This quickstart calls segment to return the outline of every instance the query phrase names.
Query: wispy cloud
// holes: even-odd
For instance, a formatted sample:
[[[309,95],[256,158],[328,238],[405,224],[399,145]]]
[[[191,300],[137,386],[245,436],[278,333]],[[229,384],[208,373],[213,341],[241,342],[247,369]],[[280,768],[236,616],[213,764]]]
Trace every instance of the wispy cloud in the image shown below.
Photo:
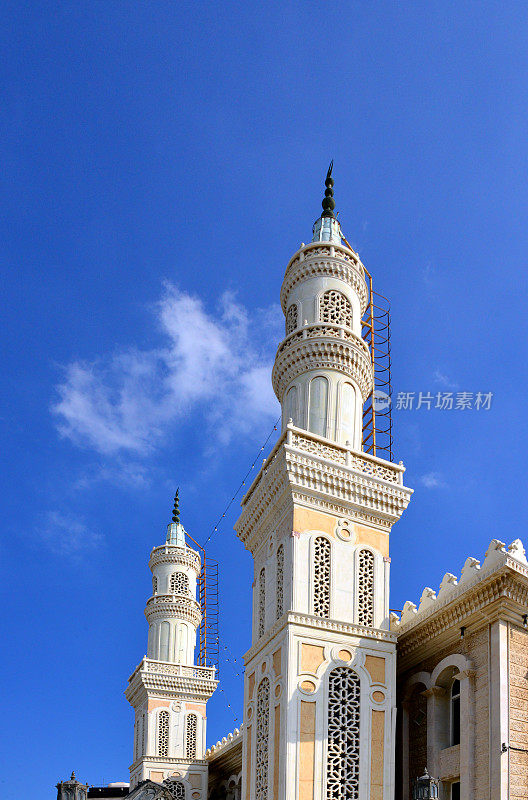
[[[208,313],[200,299],[167,284],[163,296],[155,308],[155,317],[163,341],[159,348],[142,350],[134,347],[122,352],[104,355],[90,362],[76,361],[66,366],[64,379],[57,387],[58,399],[52,407],[60,433],[78,445],[90,448],[104,455],[115,455],[126,452],[143,456],[155,448],[169,429],[181,422],[195,409],[200,409],[211,435],[226,443],[234,433],[265,424],[278,416],[278,405],[272,391],[270,378],[274,347],[281,337],[279,329],[283,317],[277,305],[250,314],[232,293],[224,293],[215,314]]]
[[[82,519],[57,511],[49,511],[46,516],[45,522],[38,530],[38,535],[43,544],[54,554],[77,559],[98,548],[105,542],[102,535],[90,530]]]
[[[421,485],[428,489],[445,488],[447,484],[445,482],[442,475],[438,472],[432,471],[421,476],[419,480]]]
[[[438,368],[433,372],[433,378],[436,384],[446,389],[453,390],[457,390],[460,386],[448,376],[444,373]]]

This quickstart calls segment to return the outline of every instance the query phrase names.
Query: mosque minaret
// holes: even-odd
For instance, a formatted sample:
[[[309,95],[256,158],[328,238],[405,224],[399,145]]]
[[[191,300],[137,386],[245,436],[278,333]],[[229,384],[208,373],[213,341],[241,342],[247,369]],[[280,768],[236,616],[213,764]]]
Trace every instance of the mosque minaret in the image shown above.
[[[321,217],[314,223],[312,243],[301,246],[288,263],[281,291],[281,304],[286,320],[286,336],[278,348],[272,377],[274,390],[282,406],[282,435],[244,498],[236,531],[254,559],[252,646],[246,655],[242,786],[245,800],[292,798],[316,800],[390,800],[394,794],[394,769],[396,638],[389,626],[389,533],[409,503],[411,491],[403,485],[403,467],[362,451],[362,405],[373,390],[373,369],[368,347],[361,336],[361,319],[369,300],[363,265],[354,251],[343,242],[340,225],[334,213],[333,179],[329,168]]]
[[[215,667],[195,665],[196,632],[201,620],[200,606],[196,598],[198,577],[201,571],[200,554],[186,544],[186,533],[179,516],[179,496],[176,492],[172,521],[168,526],[165,544],[152,549],[149,564],[152,574],[152,595],[147,602],[145,614],[149,626],[147,653],[129,680],[126,696],[135,711],[134,736],[134,757],[130,772],[131,790],[144,779],[166,784],[172,797],[177,799],[191,796],[197,800],[207,800],[207,763],[204,759],[206,744],[206,704],[216,688]]]

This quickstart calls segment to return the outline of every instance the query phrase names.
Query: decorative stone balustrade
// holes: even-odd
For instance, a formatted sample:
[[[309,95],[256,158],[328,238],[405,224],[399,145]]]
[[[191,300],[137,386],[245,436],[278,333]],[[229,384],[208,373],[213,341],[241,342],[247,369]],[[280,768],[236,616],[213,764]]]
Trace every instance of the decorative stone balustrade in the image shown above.
[[[164,544],[153,549],[150,554],[149,567],[152,568],[162,563],[176,563],[191,567],[199,574],[201,569],[201,562],[199,554],[189,547],[180,547],[173,545]]]
[[[199,604],[193,597],[173,594],[158,594],[151,597],[147,602],[145,613],[146,618],[150,621],[157,613],[177,617],[188,620],[197,627],[201,620],[201,613]]]

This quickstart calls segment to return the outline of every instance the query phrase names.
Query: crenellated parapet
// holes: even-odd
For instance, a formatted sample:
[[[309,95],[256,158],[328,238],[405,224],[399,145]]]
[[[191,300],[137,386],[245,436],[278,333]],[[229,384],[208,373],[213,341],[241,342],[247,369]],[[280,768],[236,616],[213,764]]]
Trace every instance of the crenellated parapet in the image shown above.
[[[442,636],[462,636],[475,621],[481,622],[484,608],[487,620],[491,622],[500,616],[518,624],[523,620],[524,610],[528,605],[528,562],[523,544],[520,539],[514,540],[509,546],[497,539],[492,539],[482,562],[472,556],[467,558],[458,579],[454,573],[446,572],[437,591],[425,586],[418,604],[406,600],[400,617],[394,611],[391,615],[391,630],[397,634],[402,669],[404,668],[407,656],[430,641],[433,637],[439,638],[438,647]]]

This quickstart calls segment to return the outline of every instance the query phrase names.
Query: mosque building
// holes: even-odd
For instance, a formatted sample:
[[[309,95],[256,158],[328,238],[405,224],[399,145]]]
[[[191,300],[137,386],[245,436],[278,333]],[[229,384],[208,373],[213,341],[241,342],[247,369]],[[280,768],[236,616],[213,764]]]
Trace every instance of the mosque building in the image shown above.
[[[372,278],[344,236],[336,216],[331,166],[326,177],[322,214],[314,224],[312,242],[302,245],[288,262],[280,294],[286,336],[278,346],[271,380],[283,412],[279,438],[245,495],[235,531],[254,562],[252,640],[245,655],[243,725],[210,748],[206,747],[206,707],[219,682],[201,647],[204,627],[203,579],[206,555],[181,525],[177,499],[165,542],[151,551],[152,593],[146,604],[148,651],[129,678],[126,696],[134,711],[133,749],[129,786],[91,787],[72,778],[58,784],[58,800],[116,797],[144,800],[408,800],[415,796],[454,800],[520,800],[528,797],[528,561],[519,538],[506,547],[500,539],[492,540],[482,562],[468,556],[459,578],[447,572],[437,593],[427,586],[416,603],[406,602],[401,615],[390,611],[390,533],[410,503],[413,491],[405,485],[405,466],[393,461],[389,427],[383,428],[383,403],[377,403],[376,391],[387,387],[382,348],[377,346]],[[383,431],[389,438],[387,447],[381,445]]]

